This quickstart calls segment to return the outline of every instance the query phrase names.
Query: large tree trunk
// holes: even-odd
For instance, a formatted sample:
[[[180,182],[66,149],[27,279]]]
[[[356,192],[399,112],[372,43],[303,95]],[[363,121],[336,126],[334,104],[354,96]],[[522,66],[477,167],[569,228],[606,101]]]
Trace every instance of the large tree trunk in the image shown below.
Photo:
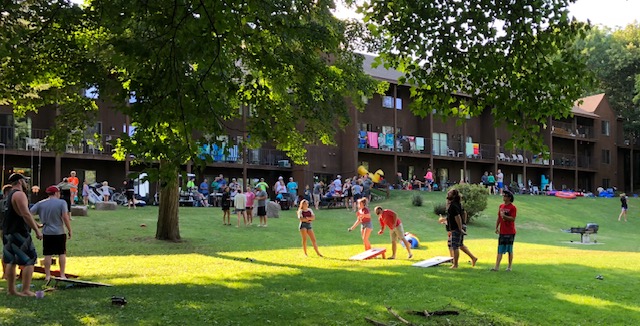
[[[178,241],[181,239],[179,229],[179,194],[178,181],[177,176],[169,180],[162,180],[166,182],[160,189],[160,201],[156,235],[156,239],[172,241]]]

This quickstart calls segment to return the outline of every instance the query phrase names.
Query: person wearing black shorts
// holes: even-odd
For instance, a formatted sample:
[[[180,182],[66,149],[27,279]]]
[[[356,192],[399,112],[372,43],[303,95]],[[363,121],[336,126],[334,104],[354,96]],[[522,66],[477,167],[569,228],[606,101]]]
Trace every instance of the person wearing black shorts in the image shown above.
[[[128,204],[128,209],[132,209],[132,206],[135,210],[136,208],[134,197],[135,194],[134,185],[132,180],[125,180],[123,183],[126,191],[126,195]]]
[[[59,197],[61,196],[60,189],[56,186],[50,186],[45,190],[49,197],[36,203],[30,210],[31,214],[39,215],[43,230],[43,253],[45,257],[44,263],[45,273],[45,279],[48,283],[51,278],[51,274],[50,269],[53,255],[57,255],[59,259],[60,269],[60,278],[66,278],[65,272],[66,264],[66,241],[71,238],[72,234],[69,215],[66,202]],[[65,226],[67,231],[65,234]]]
[[[256,186],[255,189],[255,199],[257,207],[257,214],[259,218],[260,222],[258,226],[259,227],[267,227],[267,222],[266,201],[268,196],[267,193],[258,186]]]
[[[8,180],[12,187],[7,199],[7,209],[5,213],[5,218],[3,222],[3,261],[6,265],[5,273],[7,284],[7,292],[9,295],[24,296],[36,296],[30,289],[31,282],[34,269],[34,265],[37,259],[37,253],[31,237],[30,231],[34,229],[37,239],[42,239],[42,234],[29,211],[26,193],[28,189],[26,179],[22,174],[15,173],[10,176]],[[18,292],[16,289],[16,266],[22,266],[22,291]]]
[[[230,208],[232,200],[231,197],[230,193],[230,189],[229,187],[225,187],[222,194],[221,201],[221,208],[223,212],[223,225],[231,225],[230,220]]]

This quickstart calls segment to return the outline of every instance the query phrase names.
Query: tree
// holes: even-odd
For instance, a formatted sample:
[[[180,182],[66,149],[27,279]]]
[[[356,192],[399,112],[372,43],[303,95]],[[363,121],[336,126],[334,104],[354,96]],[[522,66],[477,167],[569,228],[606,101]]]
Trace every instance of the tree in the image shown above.
[[[95,67],[86,56],[86,52],[77,41],[75,37],[82,29],[82,12],[79,7],[63,1],[29,0],[27,1],[4,1],[0,13],[0,105],[11,105],[17,116],[22,116],[29,111],[56,109],[58,113],[56,120],[57,128],[53,130],[48,138],[49,146],[62,151],[70,139],[81,136],[73,131],[88,125],[98,107],[92,101],[82,96],[79,90],[82,86],[80,82]]]
[[[245,146],[254,148],[270,140],[299,164],[305,163],[305,145],[314,142],[331,143],[338,128],[348,123],[347,99],[359,108],[363,107],[362,97],[371,95],[377,84],[362,71],[362,58],[351,51],[350,42],[345,38],[347,25],[332,16],[333,1],[290,1],[262,0],[235,2],[212,0],[149,1],[93,0],[84,7],[65,6],[65,10],[80,10],[80,20],[73,24],[75,33],[69,36],[75,48],[84,50],[80,58],[89,63],[90,68],[66,67],[79,73],[64,82],[97,87],[101,97],[112,100],[118,109],[130,117],[136,133],[118,138],[116,157],[122,159],[131,154],[134,163],[147,164],[150,178],[161,180],[160,203],[156,239],[179,240],[178,181],[181,166],[189,162],[201,165],[207,163],[200,156],[199,146],[226,132],[224,123],[239,116],[239,106],[250,106],[252,113],[247,126],[250,137]],[[29,22],[46,30],[39,19]],[[46,49],[47,54],[60,49],[54,46]],[[38,16],[50,18],[51,9]]]
[[[512,133],[511,145],[545,153],[541,129],[548,123],[548,119],[569,116],[575,100],[582,95],[590,80],[584,61],[571,46],[573,39],[587,27],[570,19],[566,7],[572,0],[505,1],[501,0],[441,1],[362,1],[358,8],[373,35],[384,40],[378,63],[404,72],[406,76],[402,81],[412,85],[412,95],[415,101],[411,109],[417,115],[424,116],[435,109],[443,116],[463,117],[467,115],[476,116],[489,107],[495,117],[496,126],[506,126]]]
[[[576,40],[575,46],[587,60],[588,67],[595,72],[598,82],[589,92],[594,93],[603,92],[607,94],[611,107],[623,118],[624,134],[629,139],[634,140],[640,137],[640,32],[640,24],[636,23],[629,25],[622,29],[613,30],[605,28],[594,28],[582,37]]]

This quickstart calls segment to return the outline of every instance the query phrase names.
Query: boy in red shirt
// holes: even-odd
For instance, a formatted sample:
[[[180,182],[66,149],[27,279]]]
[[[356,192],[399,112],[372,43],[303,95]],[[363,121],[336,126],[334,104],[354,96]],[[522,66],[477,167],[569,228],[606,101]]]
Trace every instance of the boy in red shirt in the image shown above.
[[[387,259],[395,259],[396,255],[397,247],[397,240],[400,239],[402,240],[408,252],[408,257],[410,260],[413,256],[411,252],[411,246],[404,236],[404,231],[402,223],[400,219],[398,218],[396,213],[391,210],[385,209],[377,205],[374,210],[375,214],[379,217],[381,228],[378,234],[381,235],[384,233],[385,226],[389,227],[392,244],[392,256]]]
[[[495,267],[490,270],[494,271],[498,271],[500,266],[501,260],[504,253],[508,253],[508,266],[506,270],[511,272],[513,256],[513,245],[516,232],[515,222],[517,210],[515,206],[513,205],[514,197],[511,192],[505,191],[503,194],[503,198],[504,204],[501,204],[499,208],[498,217],[496,223],[496,234],[499,234],[499,240],[497,257]]]

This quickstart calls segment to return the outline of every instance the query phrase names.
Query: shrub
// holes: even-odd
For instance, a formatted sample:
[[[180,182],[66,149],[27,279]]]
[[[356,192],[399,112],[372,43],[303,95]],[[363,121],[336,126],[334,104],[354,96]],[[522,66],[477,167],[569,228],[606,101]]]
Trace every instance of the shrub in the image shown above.
[[[434,214],[446,216],[447,214],[446,203],[442,202],[441,202],[434,204],[433,208]]]
[[[419,207],[423,205],[423,199],[421,195],[419,194],[414,194],[412,197],[412,204],[413,206],[417,206]]]
[[[452,189],[457,189],[461,193],[462,197],[462,203],[464,208],[467,212],[469,217],[469,221],[471,221],[487,208],[488,194],[485,188],[479,185],[471,184],[459,184],[452,187]]]

